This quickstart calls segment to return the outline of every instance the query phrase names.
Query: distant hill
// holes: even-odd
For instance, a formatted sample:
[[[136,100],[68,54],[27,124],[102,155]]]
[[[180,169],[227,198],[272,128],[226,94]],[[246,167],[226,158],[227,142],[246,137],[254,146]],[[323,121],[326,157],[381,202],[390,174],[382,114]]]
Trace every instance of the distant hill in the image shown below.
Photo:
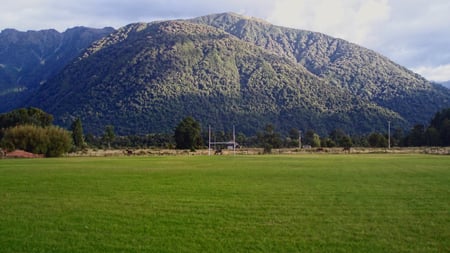
[[[76,27],[61,33],[55,30],[47,30],[22,32],[12,29],[3,30],[0,34],[0,101],[0,112],[4,112],[20,106],[26,96],[34,92],[51,77],[64,68],[68,63],[72,61],[83,51],[95,41],[113,32],[113,28],[96,29],[81,27]]]
[[[67,127],[75,117],[81,117],[85,131],[97,134],[101,133],[106,125],[114,125],[118,134],[143,134],[153,132],[171,132],[182,118],[189,115],[200,121],[203,126],[213,125],[215,129],[230,128],[233,124],[244,133],[253,134],[268,123],[272,123],[280,130],[286,132],[292,128],[313,129],[322,134],[327,133],[336,128],[340,128],[350,133],[367,133],[373,131],[385,131],[388,119],[396,127],[409,127],[416,123],[425,123],[439,110],[450,105],[450,91],[438,85],[434,85],[418,75],[374,52],[354,44],[318,33],[275,26],[263,21],[229,13],[225,13],[186,20],[131,24],[94,43],[79,57],[53,78],[41,86],[39,90],[26,104],[39,107],[53,114],[57,123]]]

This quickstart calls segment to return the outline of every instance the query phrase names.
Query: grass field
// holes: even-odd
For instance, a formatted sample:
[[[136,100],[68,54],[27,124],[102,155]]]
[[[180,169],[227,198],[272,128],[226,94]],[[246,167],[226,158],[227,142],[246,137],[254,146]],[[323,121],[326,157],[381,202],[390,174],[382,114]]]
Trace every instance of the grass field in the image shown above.
[[[0,160],[0,252],[450,252],[450,156],[412,155],[298,155],[294,156],[242,156],[210,157],[206,156],[76,158],[22,160]]]

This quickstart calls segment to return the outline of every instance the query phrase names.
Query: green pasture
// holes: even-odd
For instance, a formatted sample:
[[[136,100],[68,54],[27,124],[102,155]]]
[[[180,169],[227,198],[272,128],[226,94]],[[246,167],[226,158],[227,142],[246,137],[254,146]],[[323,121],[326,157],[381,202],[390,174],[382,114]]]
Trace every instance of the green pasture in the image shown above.
[[[324,155],[265,156],[210,156],[70,158],[23,160],[0,160],[0,252],[239,252],[450,252],[450,156],[374,154],[370,155]]]

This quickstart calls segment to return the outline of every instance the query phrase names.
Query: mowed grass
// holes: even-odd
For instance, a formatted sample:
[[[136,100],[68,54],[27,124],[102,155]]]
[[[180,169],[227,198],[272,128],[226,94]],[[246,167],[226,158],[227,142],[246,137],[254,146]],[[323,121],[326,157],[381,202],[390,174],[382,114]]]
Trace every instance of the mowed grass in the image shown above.
[[[155,157],[73,158],[26,160],[0,160],[0,252],[450,252],[450,156],[404,155],[300,155],[296,156]]]

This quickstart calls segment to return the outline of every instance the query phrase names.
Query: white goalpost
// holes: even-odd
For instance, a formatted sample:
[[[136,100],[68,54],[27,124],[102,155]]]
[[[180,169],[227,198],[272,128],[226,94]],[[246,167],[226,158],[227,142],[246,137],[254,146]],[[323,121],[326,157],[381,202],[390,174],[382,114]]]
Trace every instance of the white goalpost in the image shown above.
[[[236,155],[236,149],[237,143],[236,145],[235,128],[234,124],[233,126],[233,139],[232,141],[224,142],[219,142],[211,141],[211,127],[209,124],[208,131],[208,136],[209,140],[208,141],[208,154],[210,157],[211,153],[211,145],[232,145],[233,151],[233,155]]]

